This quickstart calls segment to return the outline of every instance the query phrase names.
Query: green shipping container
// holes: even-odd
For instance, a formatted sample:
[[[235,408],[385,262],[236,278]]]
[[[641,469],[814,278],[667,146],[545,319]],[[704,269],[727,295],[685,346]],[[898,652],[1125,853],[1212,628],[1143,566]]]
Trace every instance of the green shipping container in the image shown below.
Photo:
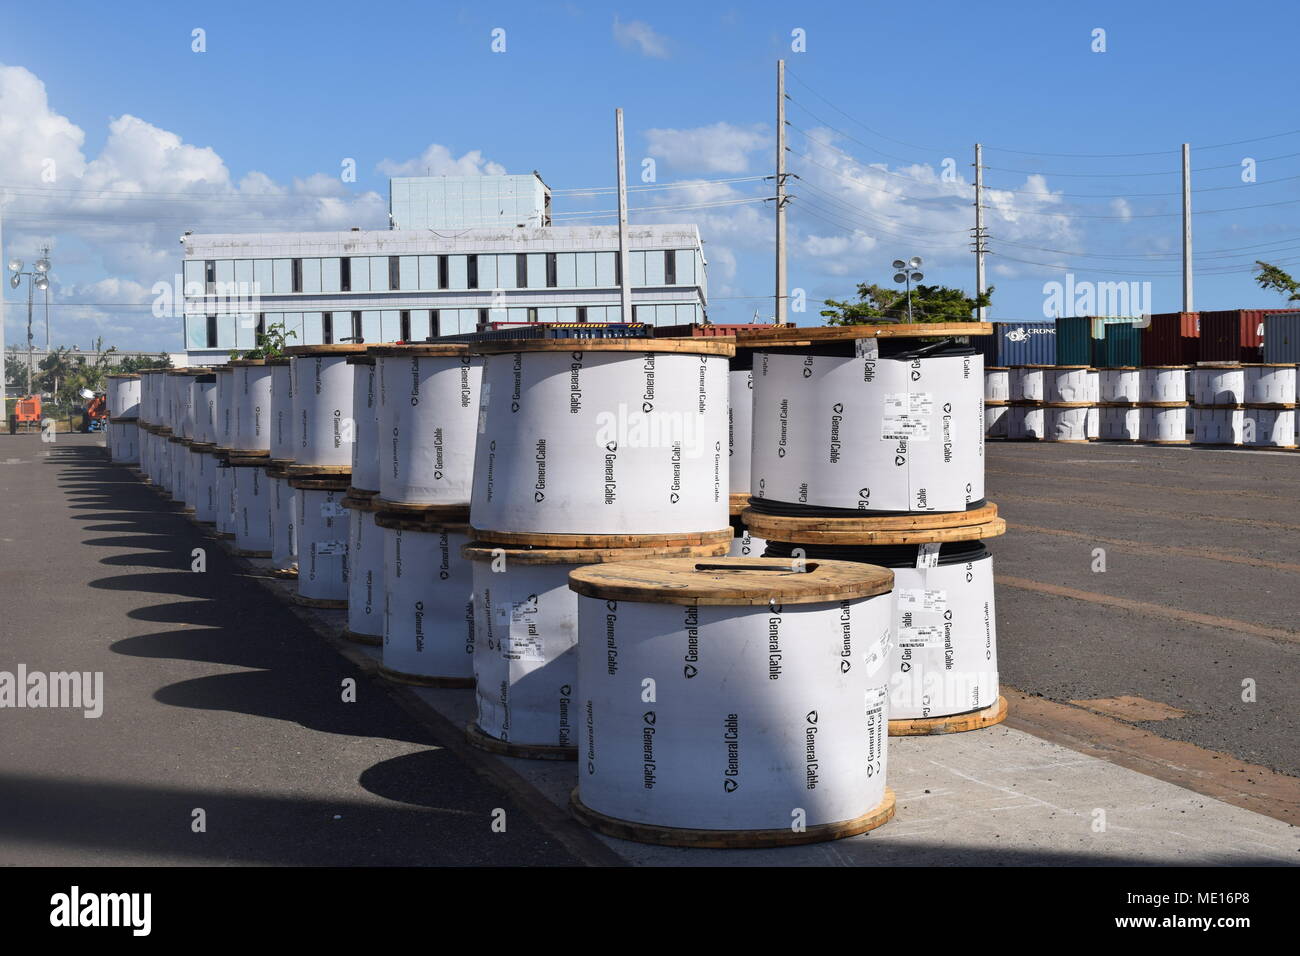
[[[1141,329],[1130,323],[1111,323],[1106,325],[1104,339],[1094,339],[1094,354],[1093,365],[1099,367],[1135,367],[1141,365]]]
[[[1087,317],[1062,317],[1056,319],[1056,366],[1084,366],[1091,365],[1093,361],[1092,348],[1092,320]]]

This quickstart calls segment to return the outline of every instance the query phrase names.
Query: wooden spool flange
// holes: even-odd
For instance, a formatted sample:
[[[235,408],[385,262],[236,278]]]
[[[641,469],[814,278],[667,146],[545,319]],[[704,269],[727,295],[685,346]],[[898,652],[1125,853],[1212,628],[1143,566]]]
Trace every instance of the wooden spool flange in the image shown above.
[[[730,542],[733,537],[733,530],[728,527],[715,531],[670,533],[666,534],[568,534],[496,531],[488,529],[472,528],[473,537],[481,541],[509,546],[536,546],[548,548],[579,549],[619,549],[649,547],[685,547]]]
[[[380,665],[377,672],[388,681],[418,686],[453,689],[472,689],[475,685],[475,679],[471,677],[444,677],[410,674],[394,670]]]
[[[479,749],[507,756],[528,759],[575,761],[577,757],[577,746],[519,744],[500,740],[489,735],[480,729],[476,723],[471,722],[466,727],[466,735],[468,742]]]
[[[997,702],[985,708],[963,714],[925,718],[899,719],[889,721],[889,737],[948,734],[977,730],[1001,723],[1007,716],[1008,705],[1005,697],[999,696]]]

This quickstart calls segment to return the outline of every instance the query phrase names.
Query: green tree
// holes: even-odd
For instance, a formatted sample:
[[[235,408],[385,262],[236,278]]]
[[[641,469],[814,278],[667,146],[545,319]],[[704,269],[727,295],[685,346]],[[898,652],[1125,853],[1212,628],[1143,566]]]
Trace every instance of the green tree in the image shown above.
[[[824,300],[827,307],[819,313],[827,319],[827,325],[847,325],[908,320],[907,297],[905,290],[861,282],[857,287],[857,301]],[[916,285],[911,292],[912,322],[935,322],[976,321],[975,310],[989,307],[994,288],[990,287],[983,295],[972,298],[959,289],[938,285]]]
[[[1289,302],[1300,301],[1300,284],[1281,268],[1263,261],[1256,260],[1256,265],[1259,271],[1255,278],[1257,285],[1262,289],[1279,293]]]

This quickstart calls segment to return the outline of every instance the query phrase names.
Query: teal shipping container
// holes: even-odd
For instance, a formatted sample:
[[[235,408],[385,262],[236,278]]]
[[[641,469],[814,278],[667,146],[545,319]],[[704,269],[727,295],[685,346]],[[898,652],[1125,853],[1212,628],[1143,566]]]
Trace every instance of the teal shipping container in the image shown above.
[[[1136,367],[1141,365],[1141,328],[1131,323],[1118,323],[1112,322],[1105,325],[1104,338],[1094,339],[1093,360],[1092,364],[1097,367]]]
[[[1060,317],[1055,320],[1056,329],[1055,344],[1056,366],[1087,366],[1092,364],[1092,319],[1088,317]]]

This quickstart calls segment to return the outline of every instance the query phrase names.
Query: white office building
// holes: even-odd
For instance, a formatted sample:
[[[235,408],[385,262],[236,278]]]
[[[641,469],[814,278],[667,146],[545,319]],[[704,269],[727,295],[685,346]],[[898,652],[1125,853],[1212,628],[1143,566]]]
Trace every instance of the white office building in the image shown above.
[[[427,229],[301,233],[188,235],[184,237],[184,343],[191,364],[224,362],[229,350],[253,348],[257,329],[282,322],[295,333],[291,345],[348,342],[420,341],[430,336],[476,331],[492,323],[559,322],[621,322],[618,265],[618,231],[616,226],[516,227],[511,225],[444,232]],[[639,225],[629,227],[629,274],[634,314],[626,319],[658,326],[703,321],[707,303],[705,260],[695,225]]]

